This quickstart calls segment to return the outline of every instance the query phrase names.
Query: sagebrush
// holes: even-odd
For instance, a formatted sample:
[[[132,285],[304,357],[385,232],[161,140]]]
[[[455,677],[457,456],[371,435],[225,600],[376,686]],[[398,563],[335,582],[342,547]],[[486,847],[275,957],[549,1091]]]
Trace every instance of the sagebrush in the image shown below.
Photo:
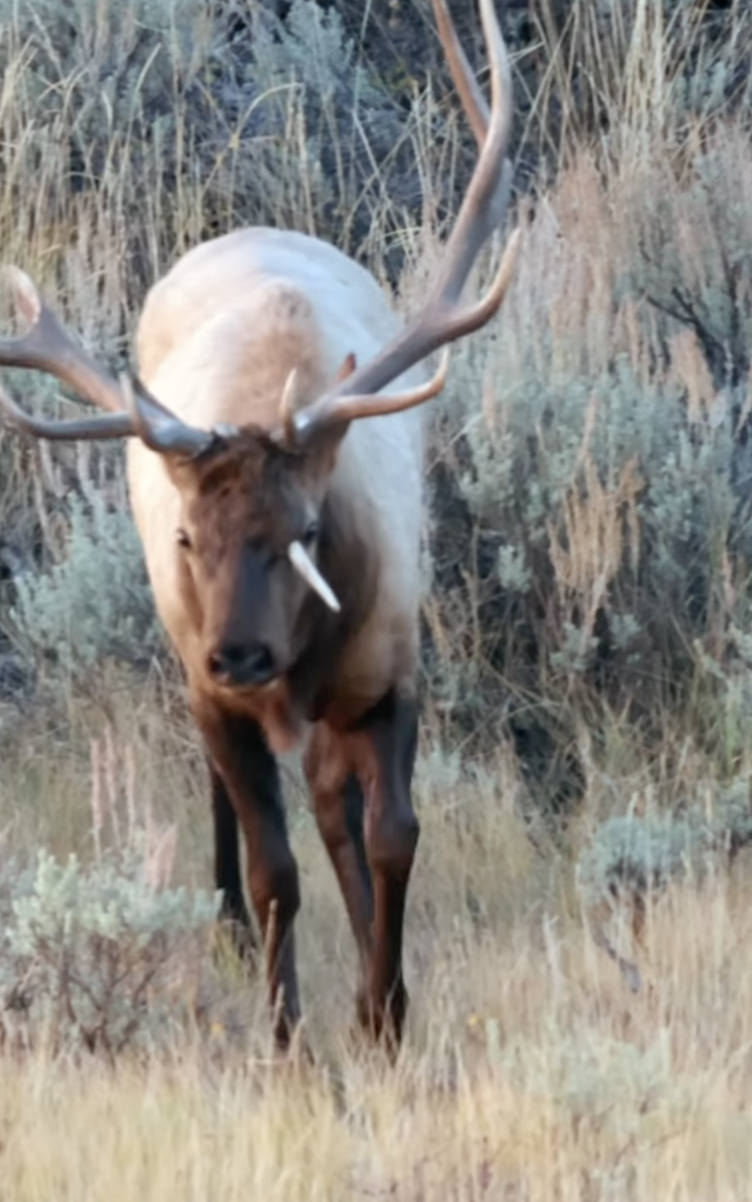
[[[86,867],[73,855],[64,864],[40,850],[35,867],[24,870],[11,866],[4,871],[0,898],[4,926],[0,940],[0,1037],[28,1046],[45,1039],[61,1050],[84,1049],[112,1057],[127,1049],[152,1049],[190,1021],[189,1007],[199,953],[217,913],[217,899],[206,893],[192,893],[154,878],[154,855],[145,855],[145,833],[119,853],[110,852]]]

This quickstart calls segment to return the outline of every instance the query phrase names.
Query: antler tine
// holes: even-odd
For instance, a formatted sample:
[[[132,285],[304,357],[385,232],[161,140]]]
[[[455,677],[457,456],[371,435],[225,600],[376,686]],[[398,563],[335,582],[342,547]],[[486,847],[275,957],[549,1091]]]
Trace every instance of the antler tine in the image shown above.
[[[127,413],[109,414],[87,419],[52,421],[35,418],[27,414],[17,405],[4,388],[0,384],[0,409],[13,427],[32,436],[49,440],[88,440],[126,437],[134,433],[132,420]]]
[[[493,281],[485,296],[473,305],[461,308],[458,301],[480,250],[493,231],[499,227],[508,204],[511,187],[511,166],[506,158],[511,132],[512,110],[511,64],[491,0],[479,0],[491,74],[491,107],[489,111],[459,43],[445,0],[433,0],[438,28],[456,86],[482,151],[445,249],[445,260],[427,303],[405,330],[376,356],[305,409],[299,411],[278,436],[300,446],[323,429],[354,419],[409,408],[436,394],[428,384],[396,396],[374,395],[436,349],[484,325],[500,307],[511,281],[519,243],[518,233],[512,235]]]
[[[480,250],[493,231],[498,228],[506,210],[511,190],[511,165],[506,158],[512,128],[512,79],[509,58],[494,9],[494,0],[480,0],[480,11],[488,50],[491,75],[491,109],[489,114],[464,54],[452,56],[452,44],[461,49],[443,0],[434,0],[438,17],[441,9],[453,32],[452,43],[446,47],[455,80],[464,72],[465,86],[460,92],[472,124],[474,110],[480,99],[488,122],[485,137],[479,141],[481,152],[453,229],[446,244],[444,269],[436,286],[438,304],[451,305],[457,302]],[[471,97],[471,108],[466,107]]]
[[[444,346],[437,370],[428,382],[407,391],[382,395],[345,393],[337,398],[336,419],[338,423],[373,416],[384,416],[417,406],[433,398],[442,391],[446,383],[450,359],[449,347]],[[304,441],[308,434],[312,420],[315,420],[315,405],[286,417],[285,429],[288,442],[291,436],[298,441]]]
[[[18,308],[30,325],[23,336],[0,340],[0,366],[35,369],[52,375],[107,412],[96,417],[76,420],[48,421],[26,415],[0,386],[0,409],[16,427],[36,437],[54,440],[79,439],[105,439],[138,436],[152,449],[159,452],[179,452],[193,456],[206,449],[214,435],[185,424],[147,392],[141,384],[133,385],[124,376],[119,383],[96,363],[70,334],[54,312],[45,302],[31,279],[17,267],[7,268]]]
[[[36,369],[53,375],[106,411],[118,413],[123,411],[123,399],[117,382],[103,370],[71,336],[52,309],[47,305],[31,279],[17,267],[7,269],[17,307],[30,324],[25,334],[19,337],[0,340],[0,365]]]

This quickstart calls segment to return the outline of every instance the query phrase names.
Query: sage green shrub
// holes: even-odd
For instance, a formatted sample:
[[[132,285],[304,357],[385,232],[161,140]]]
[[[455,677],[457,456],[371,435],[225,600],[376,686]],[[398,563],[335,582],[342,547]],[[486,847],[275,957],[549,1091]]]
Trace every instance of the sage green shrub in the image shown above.
[[[485,748],[510,737],[555,809],[583,795],[585,766],[580,747],[586,735],[596,752],[616,720],[634,726],[635,745],[658,744],[668,731],[682,726],[733,775],[749,741],[750,655],[752,528],[749,451],[749,348],[752,344],[752,294],[748,270],[752,220],[740,200],[752,185],[752,153],[747,139],[736,128],[722,129],[686,163],[669,165],[658,155],[642,164],[639,177],[599,171],[596,158],[584,154],[539,203],[525,230],[516,281],[496,326],[457,353],[434,433],[432,586],[426,605],[429,688],[438,697],[446,736]]]
[[[156,1046],[189,1017],[186,1005],[190,991],[185,986],[201,953],[206,951],[206,934],[217,914],[217,899],[206,893],[189,893],[185,888],[159,887],[148,879],[143,852],[136,842],[119,853],[108,853],[87,868],[73,855],[63,864],[45,851],[39,851],[35,867],[24,870],[9,866],[0,882],[0,915],[3,919],[0,937],[0,1034],[29,1043],[45,1035],[57,1048],[84,1049],[112,1057],[124,1050]]]
[[[72,495],[68,503],[69,536],[62,557],[47,570],[29,571],[15,581],[16,599],[11,615],[18,642],[40,671],[81,686],[91,684],[90,676],[108,660],[144,668],[163,645],[144,564],[141,543],[129,510],[111,508],[101,493],[88,488],[86,496]]]

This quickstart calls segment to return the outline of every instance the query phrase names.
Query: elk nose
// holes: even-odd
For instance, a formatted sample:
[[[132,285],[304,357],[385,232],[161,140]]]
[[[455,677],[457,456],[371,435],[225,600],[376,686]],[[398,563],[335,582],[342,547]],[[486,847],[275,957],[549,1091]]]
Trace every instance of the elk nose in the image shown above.
[[[219,682],[238,685],[251,684],[265,684],[275,676],[275,662],[270,650],[264,643],[242,644],[227,643],[222,645],[209,654],[207,664],[210,675]]]

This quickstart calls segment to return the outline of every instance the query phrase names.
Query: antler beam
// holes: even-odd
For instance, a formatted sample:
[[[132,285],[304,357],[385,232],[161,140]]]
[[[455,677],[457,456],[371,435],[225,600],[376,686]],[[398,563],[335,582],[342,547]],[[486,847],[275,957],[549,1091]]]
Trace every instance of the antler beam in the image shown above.
[[[463,308],[458,301],[482,246],[500,225],[509,201],[512,168],[506,157],[510,139],[512,115],[512,85],[509,59],[492,0],[480,0],[480,11],[488,51],[491,76],[491,106],[489,110],[460,45],[445,0],[433,0],[439,33],[460,98],[481,149],[479,159],[445,250],[445,259],[427,304],[402,333],[377,356],[338,383],[313,404],[288,417],[279,431],[279,438],[302,446],[323,429],[357,418],[398,411],[420,404],[440,389],[423,386],[397,396],[375,395],[436,349],[483,326],[499,308],[511,282],[519,243],[519,230],[511,236],[491,287],[480,301]]]
[[[24,413],[4,389],[0,386],[0,409],[15,427],[36,437],[55,440],[82,439],[106,439],[138,436],[152,449],[159,452],[174,451],[196,456],[208,447],[215,435],[187,425],[149,394],[141,384],[134,385],[124,377],[118,382],[96,363],[69,333],[28,276],[16,266],[7,269],[17,308],[30,325],[22,336],[0,340],[0,366],[35,369],[52,375],[108,413],[91,418],[57,421],[38,419]]]

